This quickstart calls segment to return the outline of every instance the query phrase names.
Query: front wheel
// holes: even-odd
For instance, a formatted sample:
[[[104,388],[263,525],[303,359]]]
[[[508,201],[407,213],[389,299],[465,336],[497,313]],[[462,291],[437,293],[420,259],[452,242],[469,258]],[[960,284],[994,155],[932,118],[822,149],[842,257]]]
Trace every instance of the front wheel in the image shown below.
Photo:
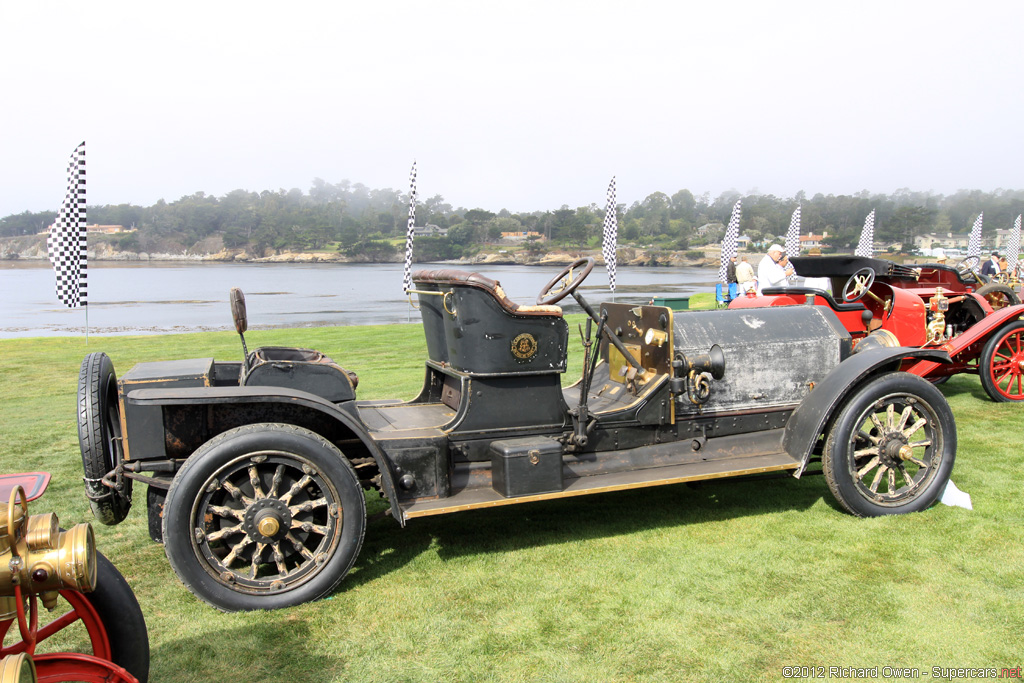
[[[362,490],[352,465],[334,445],[310,430],[283,424],[253,424],[226,431],[200,447],[175,476],[165,501],[162,533],[169,562],[181,581],[200,599],[224,611],[284,608],[320,598],[334,589],[354,564],[364,537],[366,516]]]
[[[956,430],[953,414],[941,392],[924,379],[905,373],[890,373],[870,381],[846,402],[828,435],[823,456],[823,470],[830,489],[841,506],[855,516],[876,516],[921,511],[932,505],[942,493],[950,477],[956,453]]]
[[[979,375],[983,388],[992,400],[998,402],[1024,401],[1024,321],[1011,321],[1001,328],[988,340],[983,348],[979,364]]]

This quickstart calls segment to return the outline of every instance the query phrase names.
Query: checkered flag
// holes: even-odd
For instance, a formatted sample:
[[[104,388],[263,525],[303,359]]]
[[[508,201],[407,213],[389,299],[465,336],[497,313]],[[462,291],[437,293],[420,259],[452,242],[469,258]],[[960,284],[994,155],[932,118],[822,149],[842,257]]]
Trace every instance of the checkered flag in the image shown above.
[[[866,218],[862,231],[858,245],[854,253],[855,256],[869,258],[873,256],[873,238],[875,218],[875,210],[873,210]]]
[[[617,257],[617,219],[615,178],[613,177],[607,190],[606,209],[603,225],[603,232],[602,253],[606,266],[610,291],[614,292],[616,286],[615,282]]]
[[[413,246],[415,222],[415,210],[417,193],[416,188],[416,164],[415,160],[411,168],[410,177],[409,211],[408,215],[407,236],[405,255],[403,279],[403,290],[407,295],[411,288],[411,268],[413,252]]]
[[[981,236],[983,220],[983,212],[976,218],[969,236],[967,257],[975,256],[980,257],[981,253]]]
[[[1012,272],[1017,268],[1021,243],[1022,214],[1017,216],[1013,228],[1010,232],[1006,245],[1006,254],[1008,265]]]
[[[85,141],[72,153],[68,167],[68,186],[66,195],[55,222],[51,227],[47,240],[48,257],[54,268],[56,279],[56,297],[70,309],[87,305],[87,252]]]
[[[738,252],[738,241],[741,212],[741,200],[737,200],[733,208],[730,220],[722,243],[721,252],[721,260],[719,274],[719,278],[721,282],[727,284],[727,273],[728,265],[732,257],[736,256]]]
[[[802,206],[798,205],[792,215],[791,221],[787,232],[785,245],[788,258],[799,256],[800,252],[801,207]]]

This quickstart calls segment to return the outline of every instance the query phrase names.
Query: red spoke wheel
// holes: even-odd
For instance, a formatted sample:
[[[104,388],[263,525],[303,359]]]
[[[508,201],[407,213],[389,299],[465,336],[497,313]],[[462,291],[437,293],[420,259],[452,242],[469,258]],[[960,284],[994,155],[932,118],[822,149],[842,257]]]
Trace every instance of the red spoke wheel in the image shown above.
[[[986,343],[982,351],[979,370],[982,386],[991,399],[998,402],[1024,401],[1024,321],[1018,320],[1009,323],[996,332]]]
[[[106,659],[83,654],[67,653],[54,653],[34,657],[38,683],[137,683],[138,679],[122,667]]]
[[[36,644],[32,655],[36,662],[40,681],[136,680],[147,683],[149,668],[149,644],[144,617],[132,590],[120,573],[102,554],[97,553],[97,575],[96,588],[91,594],[62,589],[57,606],[51,613],[40,609],[40,622],[36,634]],[[96,679],[85,677],[43,678],[40,659],[46,657],[57,662],[57,655],[70,656],[78,653],[111,663],[131,674],[133,679],[116,678]],[[22,640],[15,618],[0,619],[0,657],[27,651],[29,645]],[[57,675],[57,671],[48,669],[50,677]],[[44,621],[44,615],[50,615],[48,621]]]

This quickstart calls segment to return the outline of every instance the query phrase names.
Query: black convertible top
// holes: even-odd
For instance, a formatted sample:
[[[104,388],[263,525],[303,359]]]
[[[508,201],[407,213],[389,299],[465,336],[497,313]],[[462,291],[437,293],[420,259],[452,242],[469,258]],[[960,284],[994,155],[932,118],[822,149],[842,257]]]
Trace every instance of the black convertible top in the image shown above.
[[[875,271],[876,277],[882,277],[917,280],[917,275],[915,269],[888,260],[847,255],[829,255],[827,256],[816,256],[794,257],[791,260],[797,274],[803,277],[849,277],[859,270],[868,267]]]

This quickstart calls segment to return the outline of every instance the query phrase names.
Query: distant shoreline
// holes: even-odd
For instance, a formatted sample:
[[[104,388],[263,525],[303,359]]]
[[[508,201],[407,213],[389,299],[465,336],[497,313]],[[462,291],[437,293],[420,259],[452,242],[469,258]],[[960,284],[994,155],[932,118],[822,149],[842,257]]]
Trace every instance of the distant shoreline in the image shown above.
[[[227,250],[214,253],[157,253],[116,251],[106,242],[89,249],[88,258],[90,262],[147,264],[170,263],[297,263],[301,264],[320,263],[353,264],[403,263],[400,255],[381,260],[362,258],[351,258],[337,252],[285,252],[259,257],[249,254],[242,250]],[[428,262],[454,266],[509,265],[542,266],[567,265],[579,258],[589,256],[604,266],[601,250],[560,250],[534,255],[521,252],[506,254],[492,252],[462,259]],[[623,247],[618,250],[617,265],[644,267],[719,267],[718,248],[715,244],[707,249],[694,250],[704,254],[703,258],[693,259],[685,255],[689,252]],[[48,264],[44,235],[0,239],[0,266],[13,263],[26,262]]]

